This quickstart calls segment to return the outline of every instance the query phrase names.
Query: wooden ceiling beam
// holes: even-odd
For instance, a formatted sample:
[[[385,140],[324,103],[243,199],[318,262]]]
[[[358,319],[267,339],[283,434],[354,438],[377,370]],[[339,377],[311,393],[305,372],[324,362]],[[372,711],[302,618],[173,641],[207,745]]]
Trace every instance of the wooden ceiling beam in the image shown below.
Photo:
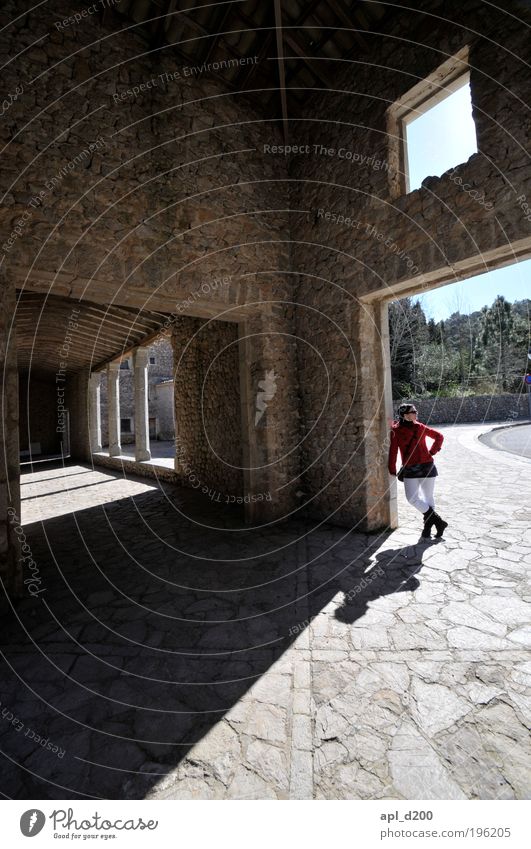
[[[168,18],[175,9],[176,4],[176,0],[166,0],[167,6],[165,13],[152,22],[152,34],[151,43],[152,47],[156,49],[162,47],[167,40],[166,35],[168,27]],[[154,4],[164,11],[164,0],[161,0],[160,7],[158,3]]]
[[[138,347],[143,347],[147,346],[157,338],[160,334],[160,328],[158,331],[148,336],[144,337],[133,345],[132,345],[127,348],[118,356],[107,358],[101,361],[92,368],[93,372],[101,371],[105,368],[107,364],[116,360],[121,361],[126,358]]]
[[[277,53],[279,86],[283,124],[284,141],[288,145],[289,135],[287,101],[284,59],[283,42],[282,17],[281,0],[274,0]]]
[[[215,38],[215,34],[210,33],[208,29],[198,22],[194,20],[194,18],[183,12],[179,12],[179,18],[202,36],[209,36],[211,39]],[[219,44],[223,44],[223,49],[225,49],[238,59],[242,58],[241,54],[237,51],[220,36],[219,40]],[[192,61],[192,57],[188,56],[187,61]]]
[[[50,342],[60,347],[65,343],[65,339],[64,335],[59,335],[55,336],[50,332],[50,328],[45,329],[48,332],[39,332],[35,335],[30,333],[26,333],[22,327],[22,331],[17,338],[17,344],[22,348],[29,346],[36,349],[40,348],[45,342]],[[112,352],[117,348],[116,341],[96,337],[88,330],[82,330],[76,329],[76,339],[84,340]]]
[[[330,78],[318,68],[319,61],[312,61],[312,57],[308,57],[304,50],[291,35],[286,32],[285,31],[284,36],[285,41],[297,55],[309,68],[314,77],[329,88],[333,88],[334,84]]]
[[[347,27],[354,27],[356,23],[361,23],[358,17],[356,9],[349,10],[348,8],[342,0],[328,0],[328,4],[338,19]],[[370,27],[369,23],[365,16],[367,23],[366,29]],[[367,46],[366,41],[364,46]]]
[[[297,27],[301,25],[313,11],[323,0],[313,0],[295,20],[289,19],[287,26],[292,27]],[[259,53],[259,62],[264,59],[274,39],[276,34],[275,27],[275,19],[273,14],[271,21],[271,30],[265,38]],[[243,87],[247,85],[249,80],[256,70],[257,63],[249,68],[245,73],[244,77],[239,85]],[[286,32],[286,28],[284,28],[284,33]]]
[[[332,81],[323,73],[314,69],[314,65],[310,61],[311,59],[290,33],[293,27],[298,26],[297,22],[293,23],[290,22],[287,29],[285,28],[282,29],[282,38],[308,66],[315,77],[328,87],[332,87]],[[242,19],[248,26],[253,27],[253,22],[243,13],[238,10],[238,17]],[[308,9],[304,14],[299,16],[298,21],[304,21],[310,13]],[[314,8],[318,3],[314,2],[311,7]]]
[[[159,326],[159,322],[137,320],[137,318],[132,316],[126,320],[122,320],[111,312],[106,314],[102,311],[100,315],[82,311],[75,321],[79,324],[84,324],[96,331],[100,330],[111,339],[114,338],[108,334],[115,334],[137,335],[141,337],[147,333],[151,333]],[[71,315],[71,308],[67,313],[66,309],[55,306],[44,310],[40,319],[40,323],[46,323],[52,315],[55,322],[62,320],[66,327]],[[39,308],[39,314],[42,306],[36,305],[30,308],[33,322],[39,321],[39,317],[34,311]],[[24,307],[19,307],[18,310],[23,318],[26,311]]]
[[[233,12],[233,3],[228,3],[223,9],[215,25],[215,28],[217,32],[217,38],[215,38],[208,44],[201,61],[201,64],[207,64],[218,46],[222,35],[221,31],[225,25],[229,17]]]

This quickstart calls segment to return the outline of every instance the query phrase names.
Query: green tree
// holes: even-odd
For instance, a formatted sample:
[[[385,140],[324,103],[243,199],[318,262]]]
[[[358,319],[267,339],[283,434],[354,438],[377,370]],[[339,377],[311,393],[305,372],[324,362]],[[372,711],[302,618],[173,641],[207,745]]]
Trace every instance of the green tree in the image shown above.
[[[407,297],[400,300],[391,302],[389,308],[390,347],[394,397],[403,397],[419,391],[417,362],[422,346],[428,342],[428,334],[426,318],[420,301],[413,302],[411,298]]]
[[[481,323],[480,348],[478,352],[481,358],[481,367],[498,385],[501,381],[502,391],[508,391],[513,381],[517,355],[512,337],[514,322],[511,303],[507,301],[503,295],[498,295],[490,307],[483,307],[481,311]]]
[[[427,322],[421,303],[408,298],[393,302],[389,306],[393,398],[435,393],[448,395],[522,391],[528,361],[527,354],[531,342],[530,331],[531,300],[525,299],[512,304],[499,294],[490,307],[467,314],[460,311],[461,302],[456,303],[457,308],[447,320],[436,323],[431,319]]]

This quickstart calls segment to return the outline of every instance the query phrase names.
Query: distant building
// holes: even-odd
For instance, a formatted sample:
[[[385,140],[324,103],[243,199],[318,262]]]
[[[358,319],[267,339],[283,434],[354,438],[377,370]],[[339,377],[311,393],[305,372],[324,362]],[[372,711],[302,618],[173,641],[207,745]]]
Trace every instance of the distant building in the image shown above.
[[[173,352],[170,340],[167,336],[159,336],[149,347],[148,390],[150,440],[172,440],[175,436],[173,398]],[[135,442],[134,391],[134,368],[133,357],[129,356],[121,362],[120,373],[121,444],[126,444]],[[107,378],[104,370],[101,380],[101,407],[102,441],[103,446],[108,446],[107,383]]]

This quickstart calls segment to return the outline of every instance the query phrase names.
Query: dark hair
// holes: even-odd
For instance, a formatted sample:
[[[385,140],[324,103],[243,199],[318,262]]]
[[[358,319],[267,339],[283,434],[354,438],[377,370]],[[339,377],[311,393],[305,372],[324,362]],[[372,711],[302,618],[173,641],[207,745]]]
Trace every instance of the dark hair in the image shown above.
[[[416,410],[415,404],[410,403],[404,403],[399,406],[398,411],[398,417],[400,422],[404,422],[404,416],[408,413]]]

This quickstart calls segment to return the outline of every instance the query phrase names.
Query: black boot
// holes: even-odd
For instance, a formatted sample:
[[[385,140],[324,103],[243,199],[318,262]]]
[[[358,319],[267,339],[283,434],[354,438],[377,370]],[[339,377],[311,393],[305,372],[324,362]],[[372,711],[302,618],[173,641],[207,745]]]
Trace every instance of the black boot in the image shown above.
[[[432,521],[436,528],[436,538],[439,538],[443,536],[444,531],[447,527],[448,523],[441,518],[437,512],[433,512]]]
[[[431,507],[423,514],[424,524],[421,536],[424,538],[431,538],[431,528],[434,522],[434,512]]]

